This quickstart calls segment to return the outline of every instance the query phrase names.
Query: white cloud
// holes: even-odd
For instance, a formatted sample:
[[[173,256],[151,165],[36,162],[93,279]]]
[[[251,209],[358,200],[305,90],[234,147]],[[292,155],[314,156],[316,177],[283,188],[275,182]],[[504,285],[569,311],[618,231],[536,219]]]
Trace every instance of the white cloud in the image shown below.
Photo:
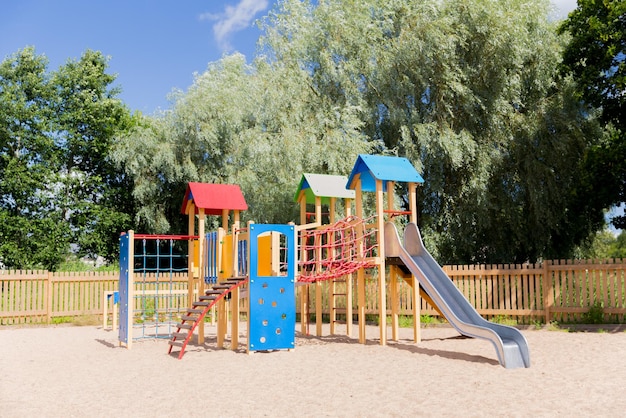
[[[552,5],[556,8],[555,12],[556,18],[561,19],[567,18],[567,15],[577,7],[577,0],[551,0]]]
[[[208,20],[217,22],[213,26],[214,37],[222,50],[227,50],[231,49],[229,40],[232,34],[249,27],[258,13],[263,11],[269,7],[269,0],[240,0],[236,6],[226,5],[224,11],[218,14],[206,13],[200,16],[200,20]]]

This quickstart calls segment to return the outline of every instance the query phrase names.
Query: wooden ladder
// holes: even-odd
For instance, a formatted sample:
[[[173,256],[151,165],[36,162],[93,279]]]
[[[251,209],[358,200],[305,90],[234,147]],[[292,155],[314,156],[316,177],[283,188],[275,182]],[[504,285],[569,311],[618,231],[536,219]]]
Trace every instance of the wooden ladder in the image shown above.
[[[336,333],[335,327],[338,322],[337,318],[337,314],[342,313],[347,314],[345,306],[346,306],[346,299],[347,295],[345,286],[346,282],[345,276],[343,277],[330,280],[330,287],[329,291],[330,301],[329,314],[330,312],[330,331],[331,335]],[[337,286],[340,283],[344,283],[344,287],[342,291],[338,291]],[[338,298],[340,301],[343,297],[344,302],[341,307],[337,307]]]
[[[181,348],[177,359],[182,359],[185,352],[186,347],[191,339],[196,328],[204,319],[209,310],[219,301],[227,297],[231,292],[247,283],[247,277],[234,277],[222,282],[213,284],[209,289],[205,291],[205,295],[199,297],[198,301],[193,302],[192,307],[187,309],[186,314],[181,317],[181,323],[177,323],[177,330],[172,334],[172,338],[169,342],[169,347],[168,354],[170,354],[175,346]],[[232,303],[239,303],[237,301]]]

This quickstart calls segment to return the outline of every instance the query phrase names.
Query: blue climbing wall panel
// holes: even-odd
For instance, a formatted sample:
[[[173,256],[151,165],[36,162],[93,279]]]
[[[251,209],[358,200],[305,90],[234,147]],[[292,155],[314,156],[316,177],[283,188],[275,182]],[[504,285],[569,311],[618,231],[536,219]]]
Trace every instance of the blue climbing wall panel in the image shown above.
[[[249,324],[248,351],[290,349],[295,347],[295,321],[296,317],[295,300],[296,243],[295,228],[291,225],[251,224],[249,232],[250,259],[249,268]],[[285,264],[281,267],[279,276],[258,276],[258,269],[258,236],[267,232],[277,232],[284,235],[285,248],[281,249],[281,253],[285,255]]]
[[[132,256],[130,250],[131,241],[129,233],[121,234],[120,241],[120,264],[119,287],[119,310],[119,333],[118,335],[120,343],[128,345],[129,337],[128,321],[129,309],[129,277],[131,258]]]

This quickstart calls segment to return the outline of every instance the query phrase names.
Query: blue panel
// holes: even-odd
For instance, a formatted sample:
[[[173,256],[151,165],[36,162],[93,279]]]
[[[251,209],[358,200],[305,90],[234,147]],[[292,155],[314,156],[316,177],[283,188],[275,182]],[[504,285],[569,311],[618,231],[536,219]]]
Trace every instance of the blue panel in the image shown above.
[[[129,280],[130,246],[130,235],[127,233],[120,236],[120,260],[119,291],[119,332],[118,337],[120,342],[128,344],[128,339],[129,333],[128,326],[129,304]]]
[[[206,233],[205,240],[205,272],[204,279],[206,284],[212,284],[217,282],[218,272],[217,247],[217,231]]]
[[[346,187],[352,189],[351,184],[358,173],[360,175],[362,190],[369,192],[375,191],[376,180],[387,181],[402,182],[423,183],[424,181],[420,174],[417,172],[409,160],[403,157],[384,156],[360,154],[357,159],[350,176]],[[386,184],[383,182],[383,191],[386,191]]]
[[[248,347],[250,351],[285,349],[295,348],[295,289],[296,251],[295,228],[291,225],[251,224],[249,234],[250,255],[249,270],[249,326]],[[285,275],[277,276],[258,276],[258,236],[265,232],[277,232],[285,236],[286,267]]]
[[[295,348],[295,290],[293,280],[287,277],[258,277],[249,284],[250,305],[249,334],[249,351],[287,349]]]
[[[236,275],[243,276],[248,276],[248,265],[247,261],[248,257],[247,252],[247,240],[240,240],[238,243],[238,274]]]

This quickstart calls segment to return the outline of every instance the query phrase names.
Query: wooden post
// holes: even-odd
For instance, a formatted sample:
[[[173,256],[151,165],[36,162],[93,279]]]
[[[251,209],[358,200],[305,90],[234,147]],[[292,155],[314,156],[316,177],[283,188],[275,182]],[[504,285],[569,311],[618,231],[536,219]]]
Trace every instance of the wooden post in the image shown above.
[[[376,204],[377,218],[376,222],[377,226],[377,231],[376,231],[378,247],[378,277],[379,307],[379,319],[380,345],[386,345],[386,332],[387,328],[386,321],[386,289],[385,266],[385,260],[384,256],[385,252],[383,232],[384,228],[383,191],[383,185],[381,180],[376,180]]]
[[[390,281],[391,303],[391,315],[392,323],[391,321],[392,333],[392,340],[398,341],[399,316],[398,311],[399,311],[398,284],[398,267],[392,264],[389,269],[390,269]]]
[[[413,306],[412,305],[413,323],[413,328],[414,342],[421,342],[421,299],[419,288],[419,282],[415,276],[411,274],[412,280],[412,286],[411,286]]]
[[[222,297],[217,303],[217,348],[224,348],[225,336],[225,329],[227,325],[226,318],[226,314],[227,312],[225,300]]]
[[[46,320],[48,326],[51,322],[52,310],[52,302],[53,298],[52,297],[53,293],[52,276],[52,272],[47,272],[46,280],[45,284],[46,298]]]
[[[350,338],[352,333],[353,319],[353,274],[346,275],[346,335]]]
[[[329,319],[330,327],[330,334],[335,335],[336,311],[336,302],[335,298],[337,294],[336,285],[336,281],[339,277],[329,280],[328,293]],[[337,253],[333,244],[334,236],[332,232],[327,232],[327,243],[330,249],[326,256],[331,259],[335,259]],[[335,221],[336,199],[331,196],[329,204],[329,224],[332,225]]]
[[[188,297],[187,306],[190,307],[193,305],[194,299],[194,271],[198,266],[194,265],[195,253],[195,246],[196,244],[193,239],[190,238],[188,242]],[[187,206],[188,220],[188,235],[191,236],[195,235],[195,205],[190,201]]]
[[[413,320],[414,342],[419,343],[421,340],[421,298],[419,290],[419,282],[415,276],[412,276],[412,298],[413,304],[412,308]],[[416,191],[417,183],[411,182],[408,185],[408,193],[410,216],[410,222],[417,224],[417,216]]]
[[[231,292],[231,350],[235,351],[238,347],[239,342],[238,338],[239,330],[239,320],[240,312],[239,305],[240,291],[239,286]]]
[[[544,260],[543,265],[543,298],[545,318],[545,325],[549,325],[551,318],[551,314],[550,310],[554,302],[553,291],[553,283],[549,266],[550,262],[549,260]]]
[[[231,350],[235,351],[238,349],[239,341],[239,328],[240,306],[239,302],[240,296],[240,288],[238,287],[232,291],[230,303],[231,305]],[[238,229],[240,226],[240,211],[236,209],[233,213],[233,226]],[[223,214],[223,225],[228,226],[228,214]],[[239,276],[239,272],[233,270],[236,276]]]
[[[359,341],[362,345],[366,343],[366,303],[365,280],[365,270],[361,267],[357,272],[357,294],[359,333]],[[360,178],[357,181],[355,189],[356,207],[356,216],[361,219],[363,219],[362,193],[362,186]],[[362,257],[364,246],[364,232],[365,224],[362,227],[357,229],[358,253],[357,257]]]
[[[352,332],[353,318],[353,304],[352,300],[353,296],[353,276],[354,275],[350,274],[345,277],[346,282],[345,287],[346,285],[346,334],[349,338]],[[352,212],[352,203],[351,199],[346,198],[344,201],[344,214],[345,218],[350,217]]]
[[[391,181],[387,181],[387,208],[389,212],[390,210],[390,214],[388,217],[389,220],[393,219],[392,218],[391,214],[395,209],[394,202],[395,204],[395,182]]]
[[[359,341],[362,345],[366,343],[366,330],[365,323],[366,315],[365,311],[366,307],[365,277],[365,270],[362,268],[357,271],[357,289],[358,295],[357,297],[358,309],[359,337]]]
[[[408,183],[408,193],[409,205],[409,209],[411,213],[410,218],[410,222],[418,224],[417,223],[417,219],[416,196],[416,186],[417,184],[413,182],[409,182],[411,183]]]
[[[301,333],[306,335],[308,326],[308,316],[307,311],[308,307],[306,298],[308,294],[309,285],[308,283],[300,286],[300,317]],[[306,198],[303,192],[300,196],[300,225],[304,225],[307,223],[306,214]],[[307,254],[305,249],[306,245],[305,238],[306,234],[300,231],[300,261],[307,261]]]
[[[322,334],[322,314],[323,310],[322,297],[322,285],[321,281],[315,281],[315,292],[316,298],[315,303],[316,321],[316,336],[320,337]],[[316,244],[316,262],[318,265],[318,272],[320,268],[322,253],[321,249],[322,241],[322,235],[317,235],[315,239],[319,241]]]
[[[316,314],[316,336],[322,336],[322,314],[323,310],[322,297],[322,285],[320,281],[316,281],[315,284],[316,306],[315,310]],[[316,255],[317,271],[321,271],[322,247],[323,241],[321,234],[316,236],[317,240],[315,247]],[[315,196],[315,222],[321,225],[322,215],[322,211],[321,196]]]
[[[205,212],[204,208],[199,208],[198,223],[198,241],[197,239],[198,247],[198,296],[203,295],[205,290],[204,273],[205,238]],[[197,341],[199,345],[204,344],[205,334],[204,320],[197,325],[198,332]]]

